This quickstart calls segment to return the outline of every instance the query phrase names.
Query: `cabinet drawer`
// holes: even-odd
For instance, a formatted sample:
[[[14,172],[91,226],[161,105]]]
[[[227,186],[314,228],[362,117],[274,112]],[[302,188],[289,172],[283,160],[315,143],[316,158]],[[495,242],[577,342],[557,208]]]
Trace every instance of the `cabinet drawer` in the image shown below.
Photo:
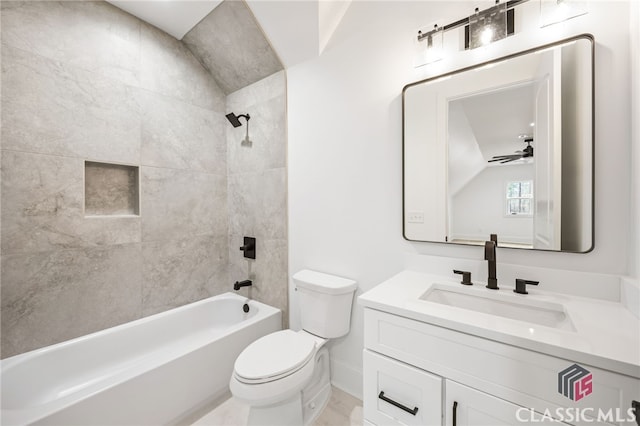
[[[438,426],[442,425],[442,378],[392,359],[365,350],[363,354],[363,366],[364,384],[363,393],[364,419],[378,426],[393,425],[407,425]]]

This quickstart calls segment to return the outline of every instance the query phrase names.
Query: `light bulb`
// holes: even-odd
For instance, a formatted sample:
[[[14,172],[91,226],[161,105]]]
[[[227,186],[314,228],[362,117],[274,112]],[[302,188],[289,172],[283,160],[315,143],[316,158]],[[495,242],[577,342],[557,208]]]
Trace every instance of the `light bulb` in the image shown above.
[[[489,27],[486,27],[483,31],[481,35],[481,41],[482,45],[487,45],[492,42],[493,36],[493,28]]]

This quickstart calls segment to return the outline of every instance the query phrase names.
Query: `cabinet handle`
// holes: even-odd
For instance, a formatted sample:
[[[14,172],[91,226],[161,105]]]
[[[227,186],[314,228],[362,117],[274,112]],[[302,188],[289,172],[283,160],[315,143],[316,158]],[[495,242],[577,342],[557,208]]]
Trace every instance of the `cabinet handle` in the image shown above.
[[[457,426],[457,405],[458,405],[457,401],[454,401],[453,404],[452,422],[452,426]]]
[[[378,396],[378,398],[388,403],[409,413],[415,416],[416,415],[418,411],[418,407],[413,407],[415,408],[411,409],[385,396],[383,391],[381,391]]]

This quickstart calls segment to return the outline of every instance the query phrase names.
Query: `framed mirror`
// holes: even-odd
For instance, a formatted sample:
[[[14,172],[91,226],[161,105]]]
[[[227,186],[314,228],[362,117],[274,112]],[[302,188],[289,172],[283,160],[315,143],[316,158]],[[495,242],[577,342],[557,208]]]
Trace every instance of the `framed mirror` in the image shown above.
[[[403,235],[407,240],[462,244],[483,244],[491,234],[498,234],[499,247],[588,253],[593,248],[594,86],[594,41],[592,35],[581,35],[407,85],[403,90]]]

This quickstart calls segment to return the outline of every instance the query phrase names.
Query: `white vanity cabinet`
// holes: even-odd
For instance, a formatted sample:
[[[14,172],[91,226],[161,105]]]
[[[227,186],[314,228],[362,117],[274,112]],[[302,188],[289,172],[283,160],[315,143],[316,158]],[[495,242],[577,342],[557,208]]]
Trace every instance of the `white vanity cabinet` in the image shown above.
[[[592,375],[592,392],[576,402],[558,392],[559,374],[572,365],[573,361],[548,355],[374,309],[365,307],[365,348],[363,356],[364,394],[364,424],[382,425],[417,425],[476,426],[487,425],[556,424],[591,425],[595,424],[636,425],[628,414],[632,400],[640,400],[640,381],[632,377],[585,365]],[[619,409],[622,413],[606,422],[598,422],[588,416],[595,414],[600,407],[604,410]],[[578,420],[564,415],[571,411],[582,410],[585,414]],[[380,398],[381,393],[403,407],[399,407]],[[455,402],[456,406],[455,423],[453,407]],[[570,419],[567,423],[557,421]]]
[[[520,419],[542,425],[567,425],[565,423],[545,418],[538,413],[504,400],[432,374],[370,351],[365,350],[363,355],[364,359],[364,409],[365,425],[384,426],[388,425],[453,426],[503,426],[512,425]],[[397,406],[393,403],[381,398],[381,392],[387,397],[402,407]]]

